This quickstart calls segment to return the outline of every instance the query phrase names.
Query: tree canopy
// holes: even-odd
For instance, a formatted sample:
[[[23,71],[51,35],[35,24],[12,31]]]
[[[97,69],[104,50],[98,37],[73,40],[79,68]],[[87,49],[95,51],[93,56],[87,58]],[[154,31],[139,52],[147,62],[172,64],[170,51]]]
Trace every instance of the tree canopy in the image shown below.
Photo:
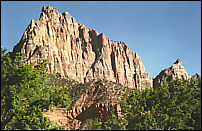
[[[64,86],[61,90],[54,87],[51,83],[49,75],[47,73],[47,60],[41,58],[41,62],[36,65],[27,65],[23,64],[19,52],[12,60],[9,53],[5,53],[6,49],[1,47],[1,129],[22,129],[20,130],[28,129],[48,129],[51,123],[47,118],[43,116],[43,112],[49,109],[50,105],[56,105],[60,104],[65,107],[70,106],[71,102],[68,96],[68,92],[71,87]]]
[[[113,116],[115,112],[111,113],[111,118],[104,120],[98,119],[92,120],[88,120],[88,129],[117,129],[118,126],[120,130],[121,129],[132,130],[177,130],[181,129],[186,130],[201,130],[201,79],[193,79],[185,80],[177,79],[169,82],[165,81],[163,85],[159,87],[156,87],[149,89],[148,88],[142,91],[138,90],[131,90],[133,89],[128,90],[120,102],[123,118],[117,119],[118,118]]]
[[[86,129],[103,129],[108,130],[115,129],[138,130],[176,130],[180,129],[187,130],[201,130],[201,78],[185,80],[178,79],[167,82],[166,80],[164,84],[159,87],[148,88],[142,91],[129,89],[118,103],[121,105],[122,117],[118,118],[114,109],[110,107],[109,111],[110,117],[107,119],[102,119],[98,118],[94,119],[88,119],[85,121],[86,125]],[[33,129],[50,129],[51,124],[47,117],[43,116],[43,112],[49,110],[52,105],[66,107],[66,108],[70,107],[72,101],[70,97],[70,91],[72,88],[71,83],[73,82],[65,79],[59,79],[53,75],[47,75],[47,60],[43,59],[36,65],[29,65],[23,64],[23,63],[19,53],[12,60],[9,53],[6,53],[6,48],[1,48],[1,129],[18,129],[22,130]]]

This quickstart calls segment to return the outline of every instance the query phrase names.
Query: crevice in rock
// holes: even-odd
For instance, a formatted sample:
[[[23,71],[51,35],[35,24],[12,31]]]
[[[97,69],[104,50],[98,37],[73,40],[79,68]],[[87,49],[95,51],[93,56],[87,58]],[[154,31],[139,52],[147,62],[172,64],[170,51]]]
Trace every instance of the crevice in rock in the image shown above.
[[[101,47],[99,45],[98,39],[96,35],[95,36],[94,32],[90,31],[89,34],[91,38],[92,42],[91,40],[92,49],[95,54],[95,59],[92,65],[91,66],[91,67],[93,71],[93,75],[94,75],[95,69],[95,65],[100,58],[100,53]]]
[[[30,57],[26,60],[28,61],[32,58],[31,57],[35,55],[38,50],[39,52],[39,48],[36,44],[36,47],[33,53],[28,56]],[[30,51],[30,53],[31,53],[31,52]]]
[[[124,76],[125,76],[125,83],[128,83],[127,75],[126,75],[126,67],[124,63]],[[124,62],[125,63],[125,62]]]
[[[82,52],[82,58],[85,60],[84,52]]]
[[[114,77],[116,78],[116,73],[117,75],[116,69],[115,56],[114,52],[112,50],[110,57],[111,55],[111,61],[112,69],[114,73]]]
[[[49,27],[48,24],[48,21],[46,25],[47,27],[47,32],[50,37]]]
[[[136,90],[137,88],[137,75],[135,71],[135,75],[134,73],[133,77],[135,85]]]
[[[82,43],[81,44],[82,54],[82,58],[85,59],[84,54],[84,52],[87,53],[87,49],[86,46],[87,48],[87,43],[84,39],[83,32],[83,28],[82,30],[80,25],[79,30],[79,38],[80,38]]]
[[[125,55],[130,69],[130,63],[129,58],[126,52],[127,48],[126,44],[124,47],[124,49]]]

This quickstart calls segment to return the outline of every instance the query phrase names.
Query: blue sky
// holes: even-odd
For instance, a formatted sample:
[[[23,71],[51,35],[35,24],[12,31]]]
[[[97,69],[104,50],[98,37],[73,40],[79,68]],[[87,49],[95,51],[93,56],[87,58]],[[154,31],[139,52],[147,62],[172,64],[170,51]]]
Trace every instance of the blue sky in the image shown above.
[[[181,60],[183,65],[191,76],[197,73],[201,74],[201,1],[160,1],[162,2],[154,1],[110,1],[61,1],[57,2],[39,1],[1,1],[1,46],[7,47],[8,51],[12,51],[14,46],[18,43],[27,27],[30,23],[31,19],[38,20],[43,6],[53,6],[61,13],[67,11],[80,23],[91,29],[95,29],[98,33],[103,33],[112,40],[125,42],[131,50],[137,53],[141,58],[148,73],[154,78],[160,73],[160,71],[171,66],[179,57]]]

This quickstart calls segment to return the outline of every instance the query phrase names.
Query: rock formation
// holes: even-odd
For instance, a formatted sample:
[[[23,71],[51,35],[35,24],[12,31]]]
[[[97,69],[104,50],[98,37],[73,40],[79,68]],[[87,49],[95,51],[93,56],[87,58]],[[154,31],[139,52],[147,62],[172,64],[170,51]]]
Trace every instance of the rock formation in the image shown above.
[[[175,63],[170,67],[160,72],[158,76],[155,78],[153,82],[154,82],[154,87],[158,87],[163,83],[165,79],[168,81],[169,81],[173,80],[177,78],[182,79],[189,79],[191,78],[189,74],[186,71],[182,64],[180,59],[177,59]]]
[[[67,111],[67,113],[63,114],[61,108],[56,108],[53,113],[49,111],[44,113],[44,115],[49,117],[49,118],[52,123],[56,123],[61,126],[67,124],[67,128],[71,129],[72,127],[76,129],[81,129],[86,120],[87,119],[99,117],[100,118],[109,118],[110,114],[109,110],[113,108],[115,110],[117,117],[121,117],[121,108],[119,103],[118,105],[118,102],[123,96],[125,92],[129,89],[128,87],[124,87],[120,84],[109,81],[103,80],[98,80],[100,81],[92,82],[88,82],[84,84],[78,84],[74,86],[70,93],[71,94],[71,98],[73,101],[72,105]],[[71,124],[74,123],[73,125]]]
[[[128,87],[123,87],[121,84],[105,80],[98,80],[100,81],[93,82],[89,82],[85,84],[77,85],[76,88],[75,86],[71,92],[72,96],[71,97],[73,101],[70,112],[69,110],[68,113],[72,115],[68,115],[68,116],[72,116],[72,119],[75,118],[81,113],[85,110],[93,106],[96,108],[100,108],[101,114],[102,115],[107,114],[105,113],[103,113],[105,107],[105,112],[106,112],[110,105],[114,106],[123,96],[128,89]],[[116,113],[119,113],[120,109],[119,111]],[[116,114],[119,115],[121,114]]]
[[[71,107],[64,115],[60,109],[60,111],[56,109],[56,111],[52,113],[49,111],[44,114],[53,122],[56,122],[57,124],[62,125],[72,122],[76,125],[75,129],[79,129],[83,121],[89,118],[98,117],[107,117],[108,115],[109,108],[115,107],[118,116],[121,116],[121,109],[117,101],[121,99],[125,92],[128,88],[145,90],[143,89],[153,87],[153,81],[151,76],[145,70],[142,60],[136,53],[132,52],[124,42],[111,40],[102,33],[100,34],[92,29],[92,30],[77,22],[69,13],[65,12],[61,14],[53,7],[47,6],[49,7],[43,7],[41,12],[40,19],[36,21],[32,20],[22,37],[19,43],[15,46],[11,55],[15,55],[19,51],[25,64],[37,63],[42,57],[49,60],[48,67],[50,74],[59,74],[63,77],[68,77],[74,80],[86,84],[80,84],[86,87],[77,85],[73,88],[71,99],[74,101]],[[156,87],[161,85],[165,79],[169,81],[176,78],[189,79],[190,77],[183,66],[179,58],[171,67],[160,72],[158,76],[154,80],[154,86]],[[199,78],[198,73],[192,78]],[[57,119],[56,116],[57,112],[61,113]]]
[[[194,80],[201,78],[201,76],[197,73],[190,78],[192,79],[196,79]]]
[[[20,52],[23,60],[25,64],[36,63],[42,57],[49,60],[49,73],[58,73],[62,76],[67,76],[75,80],[83,83],[100,79],[104,79],[120,83],[133,89],[142,89],[149,88],[153,85],[152,81],[152,77],[146,72],[142,61],[140,57],[136,53],[132,52],[124,42],[111,40],[102,33],[100,34],[94,30],[89,29],[84,25],[77,22],[68,12],[60,13],[53,7],[47,6],[49,7],[43,7],[41,12],[40,19],[36,21],[32,20],[22,37],[20,41],[14,48],[12,54]]]

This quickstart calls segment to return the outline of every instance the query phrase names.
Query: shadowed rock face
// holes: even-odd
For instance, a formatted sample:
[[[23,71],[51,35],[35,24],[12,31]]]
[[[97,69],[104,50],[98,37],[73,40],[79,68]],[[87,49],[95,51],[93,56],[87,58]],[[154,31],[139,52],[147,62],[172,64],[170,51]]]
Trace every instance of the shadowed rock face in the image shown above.
[[[189,79],[191,78],[189,74],[186,71],[182,64],[180,59],[177,59],[175,63],[170,67],[160,72],[158,76],[155,78],[153,82],[154,82],[154,87],[158,87],[163,83],[165,79],[168,81],[169,81],[173,80],[177,78],[182,79]]]
[[[21,53],[24,63],[28,64],[35,63],[39,60],[40,56],[49,60],[49,73],[58,73],[62,76],[67,76],[75,80],[83,83],[100,79],[104,79],[120,83],[133,89],[142,89],[149,88],[153,85],[152,81],[152,77],[146,72],[142,61],[140,57],[136,53],[132,52],[124,42],[110,40],[103,33],[99,34],[99,33],[92,29],[92,30],[81,24],[76,21],[69,13],[65,12],[61,14],[53,7],[47,6],[49,7],[43,7],[41,12],[40,19],[36,21],[32,20],[30,24],[23,35],[20,41],[14,48],[12,54],[19,52]]]

